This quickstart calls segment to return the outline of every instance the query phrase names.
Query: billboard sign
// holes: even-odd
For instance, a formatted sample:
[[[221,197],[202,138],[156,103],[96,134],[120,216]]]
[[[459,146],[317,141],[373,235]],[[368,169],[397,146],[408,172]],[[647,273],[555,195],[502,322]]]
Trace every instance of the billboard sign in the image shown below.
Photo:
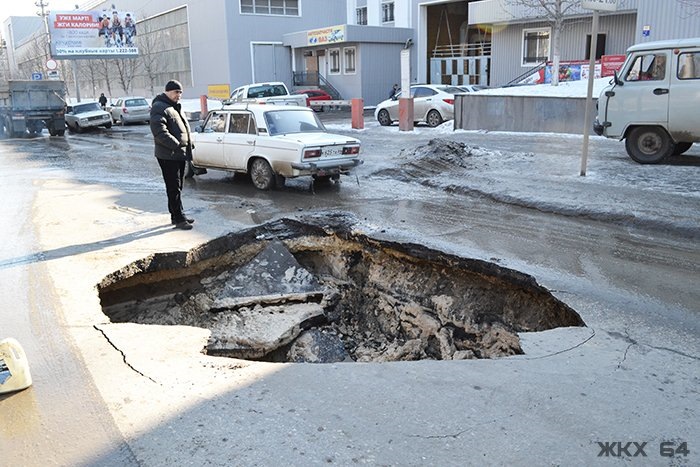
[[[133,13],[124,11],[76,11],[52,11],[49,15],[49,29],[51,44],[51,57],[60,59],[129,58],[138,57],[138,49],[136,41],[136,21]]]

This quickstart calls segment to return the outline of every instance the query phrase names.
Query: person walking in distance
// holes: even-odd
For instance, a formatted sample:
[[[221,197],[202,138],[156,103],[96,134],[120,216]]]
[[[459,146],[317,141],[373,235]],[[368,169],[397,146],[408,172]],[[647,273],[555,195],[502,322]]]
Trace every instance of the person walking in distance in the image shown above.
[[[105,93],[101,93],[100,97],[99,97],[98,101],[102,109],[105,111],[108,100],[104,94]]]
[[[192,159],[192,151],[193,147],[190,136],[190,127],[179,102],[182,96],[183,88],[179,81],[171,80],[165,85],[165,92],[153,98],[150,116],[150,128],[154,138],[155,154],[161,169],[165,184],[171,221],[176,229],[191,230],[194,219],[185,217],[181,200],[181,195],[186,163]]]

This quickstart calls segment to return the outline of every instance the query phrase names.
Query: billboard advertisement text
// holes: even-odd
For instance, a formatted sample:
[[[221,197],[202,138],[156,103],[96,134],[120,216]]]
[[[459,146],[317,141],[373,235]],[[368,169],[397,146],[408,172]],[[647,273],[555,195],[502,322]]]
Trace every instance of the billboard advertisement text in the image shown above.
[[[59,59],[78,58],[90,59],[99,58],[133,58],[139,55],[136,40],[136,20],[132,12],[120,11],[76,11],[51,11],[49,15],[49,29],[51,44],[51,54],[53,58]]]

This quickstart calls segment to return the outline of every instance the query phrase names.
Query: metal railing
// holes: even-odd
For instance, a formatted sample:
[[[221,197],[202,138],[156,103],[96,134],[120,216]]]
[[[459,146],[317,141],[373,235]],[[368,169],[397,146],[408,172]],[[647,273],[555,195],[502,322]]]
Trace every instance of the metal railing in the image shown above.
[[[432,53],[432,58],[464,57],[467,56],[491,56],[491,42],[482,42],[480,43],[473,43],[451,44],[435,46]]]
[[[543,61],[537,65],[518,76],[509,81],[505,86],[509,86],[518,83],[527,77],[543,69],[547,65],[547,61]]]
[[[335,100],[341,100],[342,97],[338,90],[330,84],[324,76],[317,72],[295,72],[293,76],[293,87],[316,87],[327,92]]]

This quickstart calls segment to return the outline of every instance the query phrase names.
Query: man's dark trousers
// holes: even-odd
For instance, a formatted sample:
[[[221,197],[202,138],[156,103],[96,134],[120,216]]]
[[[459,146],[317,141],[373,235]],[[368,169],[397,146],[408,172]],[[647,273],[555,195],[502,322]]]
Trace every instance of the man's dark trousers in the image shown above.
[[[168,207],[171,217],[171,222],[175,224],[187,221],[183,211],[183,207],[181,201],[181,191],[183,184],[185,166],[186,162],[184,161],[158,159],[166,187],[166,191],[168,200]]]

